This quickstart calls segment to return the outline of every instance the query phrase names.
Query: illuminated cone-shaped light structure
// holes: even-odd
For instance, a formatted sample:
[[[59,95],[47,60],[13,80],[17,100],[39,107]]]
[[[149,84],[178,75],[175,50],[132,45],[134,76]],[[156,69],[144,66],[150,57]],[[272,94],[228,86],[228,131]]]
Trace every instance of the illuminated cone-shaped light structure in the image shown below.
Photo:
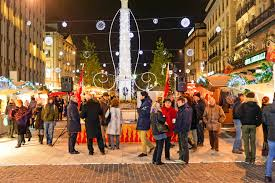
[[[132,88],[131,84],[132,80],[131,63],[131,48],[130,27],[130,11],[128,7],[128,0],[121,0],[121,4],[122,6],[120,10],[120,33],[119,54],[119,96],[121,100],[131,100]]]

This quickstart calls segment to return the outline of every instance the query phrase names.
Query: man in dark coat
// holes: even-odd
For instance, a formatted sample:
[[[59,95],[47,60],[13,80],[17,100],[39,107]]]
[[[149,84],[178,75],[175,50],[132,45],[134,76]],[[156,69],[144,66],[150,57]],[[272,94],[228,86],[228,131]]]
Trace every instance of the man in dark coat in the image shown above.
[[[189,156],[188,139],[188,132],[190,131],[190,127],[191,127],[193,111],[191,107],[190,107],[186,98],[180,97],[177,101],[177,102],[179,109],[177,115],[174,132],[178,134],[179,138],[179,159],[187,164],[188,164],[189,160]]]
[[[261,110],[256,101],[255,97],[255,93],[251,92],[246,95],[246,100],[247,101],[242,104],[241,105],[237,111],[237,117],[241,120],[242,126],[243,141],[244,143],[245,157],[246,155],[245,163],[249,164],[253,164],[255,163],[256,153],[256,127],[260,125],[262,120],[262,114]]]
[[[87,143],[89,151],[89,155],[93,155],[94,153],[93,142],[93,138],[97,138],[97,143],[102,155],[106,154],[105,153],[104,149],[104,145],[101,131],[100,116],[104,115],[103,114],[103,112],[100,106],[99,102],[96,101],[91,95],[87,95],[87,102],[83,107],[81,113],[81,118],[84,118],[85,120],[85,124],[87,136]]]
[[[138,118],[137,127],[138,133],[142,143],[142,153],[137,157],[142,157],[147,156],[147,146],[150,148],[149,153],[151,153],[154,149],[154,147],[152,143],[147,139],[146,135],[150,128],[151,121],[150,120],[150,115],[152,103],[152,101],[149,96],[147,92],[143,91],[141,93],[141,99],[142,103],[139,109],[138,108],[138,113],[139,117]]]
[[[203,116],[205,108],[205,103],[201,98],[201,97],[200,93],[195,93],[193,97],[194,101],[194,108],[196,115],[197,131],[197,145],[199,146],[203,146],[204,140],[204,129]]]
[[[109,108],[110,108],[109,99],[109,94],[106,92],[104,92],[102,98],[99,102],[103,112],[103,114],[101,118],[101,129],[103,138],[103,142],[104,142],[106,148],[107,148],[107,144],[105,140],[107,128],[108,128],[108,125],[106,121],[105,115]],[[109,137],[110,137],[108,134],[108,139],[109,145],[111,141]]]
[[[67,108],[67,112],[68,124],[67,126],[69,135],[69,139],[68,143],[69,151],[70,154],[79,154],[79,152],[75,150],[75,146],[77,138],[77,133],[81,131],[80,116],[78,109],[78,107],[77,98],[74,96],[72,96],[70,100],[70,102]]]
[[[267,124],[268,134],[267,132],[268,138],[267,136],[269,150],[268,155],[268,157],[266,163],[265,178],[265,182],[272,182],[272,165],[273,161],[275,158],[275,92],[273,102],[271,105],[266,106],[263,110],[263,122],[266,126]]]

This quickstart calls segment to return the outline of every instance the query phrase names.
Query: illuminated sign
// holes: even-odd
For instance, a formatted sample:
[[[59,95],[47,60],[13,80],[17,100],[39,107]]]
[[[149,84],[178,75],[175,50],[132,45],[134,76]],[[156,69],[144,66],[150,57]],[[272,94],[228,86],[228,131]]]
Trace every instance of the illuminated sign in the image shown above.
[[[192,28],[188,34],[188,37],[194,32],[195,28]]]
[[[260,53],[256,55],[245,60],[245,65],[249,65],[260,61],[265,60],[266,56],[266,52],[261,52],[263,53]]]

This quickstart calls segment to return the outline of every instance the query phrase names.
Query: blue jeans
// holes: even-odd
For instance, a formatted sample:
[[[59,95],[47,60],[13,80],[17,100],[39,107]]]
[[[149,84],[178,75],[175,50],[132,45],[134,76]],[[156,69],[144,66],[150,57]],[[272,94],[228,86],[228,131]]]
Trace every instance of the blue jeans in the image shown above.
[[[54,132],[55,122],[44,122],[44,128],[46,135],[47,140],[47,144],[51,145],[52,144],[53,136]]]
[[[273,160],[275,157],[275,141],[270,141],[268,140],[269,151],[268,156],[266,163],[266,176],[271,177],[272,177],[272,166]]]
[[[235,142],[234,140],[233,150],[238,150],[242,149],[242,130],[241,126],[242,128],[241,121],[238,119],[233,119],[234,124],[236,131]]]

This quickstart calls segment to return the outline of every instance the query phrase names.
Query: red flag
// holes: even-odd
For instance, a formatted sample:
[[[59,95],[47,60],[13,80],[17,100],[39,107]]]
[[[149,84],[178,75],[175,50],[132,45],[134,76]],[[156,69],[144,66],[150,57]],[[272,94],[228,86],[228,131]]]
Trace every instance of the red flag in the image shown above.
[[[84,67],[83,67],[81,72],[80,77],[78,84],[78,89],[76,94],[78,101],[78,107],[80,107],[81,103],[81,97],[83,85],[83,79],[84,71]]]
[[[169,81],[170,79],[169,70],[169,66],[167,67],[166,78],[165,83],[164,94],[164,98],[167,98],[169,93],[170,87]]]
[[[266,60],[270,62],[275,62],[275,43],[271,41],[271,42],[268,49],[266,57]]]

